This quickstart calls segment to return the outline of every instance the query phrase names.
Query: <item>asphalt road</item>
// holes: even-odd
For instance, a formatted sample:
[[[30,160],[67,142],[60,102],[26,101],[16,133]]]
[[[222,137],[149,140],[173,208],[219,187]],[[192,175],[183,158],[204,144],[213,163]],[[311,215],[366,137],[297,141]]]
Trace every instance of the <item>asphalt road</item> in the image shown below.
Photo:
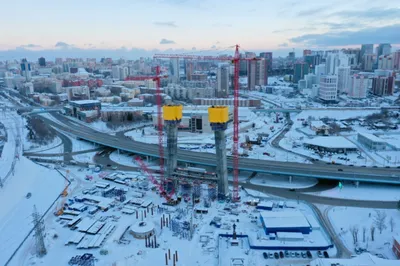
[[[372,168],[354,167],[342,165],[320,164],[306,164],[291,162],[270,161],[244,158],[239,158],[239,170],[252,171],[283,175],[301,176],[319,178],[342,180],[349,180],[365,182],[400,184],[400,169],[394,168]],[[59,122],[43,117],[41,118],[54,127],[63,130],[79,137],[83,139],[118,149],[138,154],[158,157],[158,146],[154,144],[150,144],[134,141],[126,137],[114,136],[104,133],[99,132],[93,129],[74,122],[60,114],[52,114]],[[215,154],[200,152],[195,152],[184,150],[178,150],[178,161],[201,165],[216,166]],[[232,159],[228,157],[228,167],[232,169]]]

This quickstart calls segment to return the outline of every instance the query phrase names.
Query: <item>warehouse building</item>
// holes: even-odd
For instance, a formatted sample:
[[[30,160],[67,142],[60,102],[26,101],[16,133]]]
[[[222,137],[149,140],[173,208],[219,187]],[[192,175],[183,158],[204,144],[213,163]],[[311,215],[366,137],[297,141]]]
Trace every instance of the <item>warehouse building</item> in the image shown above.
[[[371,150],[379,151],[380,150],[385,150],[387,145],[385,140],[379,138],[372,134],[368,133],[358,133],[357,138],[358,142],[359,142],[366,147]]]
[[[311,227],[309,223],[303,213],[297,210],[285,210],[281,211],[266,211],[260,213],[260,219],[266,235],[268,235],[272,233],[285,232],[308,234],[311,232]]]
[[[70,116],[75,117],[81,120],[88,122],[92,121],[100,117],[101,109],[101,105],[100,101],[96,100],[81,100],[79,101],[73,101],[69,102],[69,105],[65,106],[64,109],[65,113]]]
[[[308,148],[323,152],[342,153],[355,152],[358,150],[356,145],[351,142],[345,138],[340,136],[331,136],[329,137],[316,137],[312,139],[307,140],[302,144],[307,148]]]

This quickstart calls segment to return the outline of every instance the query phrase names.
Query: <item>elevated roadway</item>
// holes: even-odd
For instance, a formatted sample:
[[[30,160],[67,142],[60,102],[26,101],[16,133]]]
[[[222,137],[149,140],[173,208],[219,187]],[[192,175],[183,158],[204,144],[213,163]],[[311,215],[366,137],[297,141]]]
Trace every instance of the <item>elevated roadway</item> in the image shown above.
[[[375,183],[400,184],[400,169],[394,168],[374,168],[354,167],[342,165],[320,164],[306,164],[291,162],[284,162],[261,160],[245,158],[240,158],[239,163],[239,170],[290,176],[299,176],[323,179],[345,180]],[[60,114],[51,114],[56,119],[43,118],[49,124],[56,128],[74,135],[79,138],[105,146],[146,156],[155,157],[159,157],[157,145],[144,143],[132,140],[126,137],[109,135],[109,134],[99,132],[93,129],[74,122]],[[215,154],[200,152],[196,152],[185,150],[178,150],[178,161],[200,165],[211,166],[216,167]],[[228,157],[228,168],[232,168],[232,159]]]

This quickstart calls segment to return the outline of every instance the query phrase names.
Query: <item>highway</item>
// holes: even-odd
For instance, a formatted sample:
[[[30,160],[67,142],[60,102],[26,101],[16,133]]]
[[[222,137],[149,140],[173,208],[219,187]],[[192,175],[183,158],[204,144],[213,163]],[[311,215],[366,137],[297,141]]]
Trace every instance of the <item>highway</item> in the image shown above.
[[[320,164],[306,164],[290,162],[285,162],[261,160],[245,158],[239,158],[239,170],[252,171],[279,175],[313,177],[313,178],[326,179],[345,180],[376,183],[396,184],[400,184],[400,169],[394,168],[374,168],[354,167],[342,165]],[[60,114],[52,114],[53,119],[42,117],[49,124],[58,129],[62,130],[85,140],[106,146],[146,156],[159,157],[157,145],[144,143],[132,140],[126,137],[109,135],[105,133],[99,132],[93,129],[74,122]],[[211,166],[215,166],[215,154],[182,150],[178,150],[178,161],[200,165]],[[232,160],[228,157],[228,167],[232,169]]]

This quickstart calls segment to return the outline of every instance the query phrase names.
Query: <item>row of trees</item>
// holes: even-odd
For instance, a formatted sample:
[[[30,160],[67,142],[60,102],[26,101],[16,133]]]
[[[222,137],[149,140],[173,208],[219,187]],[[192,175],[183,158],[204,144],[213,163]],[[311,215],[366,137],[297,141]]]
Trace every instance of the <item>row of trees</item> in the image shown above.
[[[375,232],[376,228],[378,230],[380,234],[387,228],[387,216],[386,212],[379,210],[375,210],[375,212],[373,218],[373,223],[369,229],[371,242],[375,240]],[[353,244],[355,245],[359,242],[358,238],[359,232],[359,228],[357,225],[353,225],[351,226],[350,226],[349,230],[353,238]],[[362,229],[362,240],[365,244],[366,241],[367,227],[364,226]],[[389,221],[389,225],[392,233],[396,224],[393,217],[391,217]]]

